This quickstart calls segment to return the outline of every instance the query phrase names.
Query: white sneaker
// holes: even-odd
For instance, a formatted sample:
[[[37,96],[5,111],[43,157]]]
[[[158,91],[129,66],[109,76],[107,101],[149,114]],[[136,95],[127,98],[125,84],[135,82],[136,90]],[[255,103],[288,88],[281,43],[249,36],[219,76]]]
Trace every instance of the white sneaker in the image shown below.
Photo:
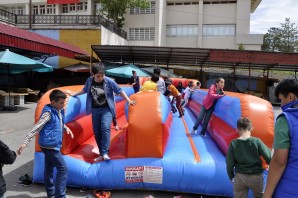
[[[103,159],[103,158],[104,157],[101,156],[94,158],[95,163],[97,161],[99,161]]]
[[[105,155],[104,153],[103,158],[105,161],[110,160],[110,158],[106,153]]]
[[[197,134],[196,133],[196,132],[193,128],[190,134],[193,135]]]

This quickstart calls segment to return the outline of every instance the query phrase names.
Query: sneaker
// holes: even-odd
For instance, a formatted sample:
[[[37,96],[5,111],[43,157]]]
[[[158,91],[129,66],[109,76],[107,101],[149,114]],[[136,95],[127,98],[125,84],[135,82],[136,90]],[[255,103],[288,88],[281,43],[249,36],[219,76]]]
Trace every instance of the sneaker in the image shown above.
[[[31,179],[28,174],[24,174],[26,175],[22,175],[22,176],[18,178],[18,183],[20,184],[27,179]]]
[[[103,157],[101,156],[97,156],[99,157],[94,158],[94,162],[103,160]]]
[[[103,160],[108,161],[106,160],[110,160],[110,157],[106,154],[103,155]]]
[[[195,135],[196,133],[194,129],[193,128],[190,134]]]
[[[19,183],[23,186],[28,187],[33,185],[33,183],[31,179],[30,178],[25,180],[21,183]]]

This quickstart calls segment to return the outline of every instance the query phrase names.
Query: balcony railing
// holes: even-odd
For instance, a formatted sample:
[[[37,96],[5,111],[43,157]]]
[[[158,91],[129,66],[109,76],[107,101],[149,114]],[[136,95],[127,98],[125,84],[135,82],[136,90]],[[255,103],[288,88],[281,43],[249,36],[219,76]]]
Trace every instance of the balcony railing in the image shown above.
[[[100,15],[32,15],[31,18],[31,25],[68,25],[72,26],[85,25],[101,25],[113,32],[126,39],[127,39],[127,34],[125,31],[118,27],[112,22],[106,19]],[[28,15],[16,15],[6,11],[0,9],[0,21],[8,22],[17,25],[29,24],[30,20],[30,16]]]

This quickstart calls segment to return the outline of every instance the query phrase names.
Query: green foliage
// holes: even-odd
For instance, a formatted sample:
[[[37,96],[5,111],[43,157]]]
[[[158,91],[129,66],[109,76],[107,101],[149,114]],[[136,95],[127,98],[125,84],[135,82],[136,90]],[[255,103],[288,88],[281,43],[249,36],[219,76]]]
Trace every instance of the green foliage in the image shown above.
[[[282,23],[280,28],[273,27],[269,29],[267,33],[264,36],[263,44],[261,48],[265,51],[287,52],[294,52],[298,51],[298,34],[297,25],[295,28],[295,24],[290,22],[290,18],[286,18],[284,23]]]
[[[146,0],[96,0],[97,3],[101,3],[102,7],[100,11],[100,13],[107,17],[108,19],[113,20],[118,27],[123,27],[125,19],[124,16],[125,12],[126,14],[126,9],[134,7],[146,8],[149,6],[149,2]]]
[[[243,44],[241,42],[238,48],[240,50],[245,50],[245,48]]]

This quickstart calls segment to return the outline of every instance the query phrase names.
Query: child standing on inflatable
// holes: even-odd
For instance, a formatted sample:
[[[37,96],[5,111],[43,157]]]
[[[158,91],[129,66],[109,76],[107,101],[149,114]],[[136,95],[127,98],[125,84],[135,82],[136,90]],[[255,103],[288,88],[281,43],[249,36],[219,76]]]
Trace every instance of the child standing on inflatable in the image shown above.
[[[49,97],[51,103],[45,106],[42,111],[40,118],[33,128],[28,134],[24,142],[17,151],[17,154],[21,154],[24,149],[29,143],[35,135],[39,132],[39,137],[38,142],[45,157],[44,178],[45,185],[48,198],[49,197],[57,197],[66,198],[66,193],[67,173],[68,175],[67,167],[62,154],[61,155],[60,149],[62,145],[63,131],[66,131],[73,139],[73,134],[69,128],[64,124],[65,116],[63,107],[64,107],[66,96],[66,94],[60,90],[55,89],[51,92]],[[54,167],[57,171],[55,180],[53,177],[54,172]]]
[[[225,82],[226,81],[222,78],[219,78],[215,80],[215,84],[210,86],[210,87],[206,96],[203,101],[203,104],[196,122],[191,133],[194,134],[202,120],[204,119],[203,125],[202,128],[200,135],[203,136],[205,136],[206,128],[207,130],[208,123],[214,110],[217,99],[218,99],[224,96],[224,92],[223,90]]]
[[[192,95],[190,94],[194,91],[193,87],[194,89],[194,82],[192,81],[190,81],[187,88],[183,91],[184,95],[184,101],[182,107],[182,108],[186,108],[184,107],[188,104],[190,96]]]
[[[137,102],[130,100],[126,94],[119,86],[115,81],[110,78],[105,76],[105,72],[103,64],[101,62],[94,65],[91,69],[92,77],[88,78],[83,88],[80,92],[74,93],[68,93],[72,96],[75,96],[87,93],[86,107],[86,111],[87,115],[91,113],[92,115],[92,120],[93,130],[100,154],[95,160],[96,161],[103,159],[104,160],[110,160],[109,154],[110,140],[110,127],[112,120],[116,115],[115,105],[114,98],[114,94],[120,94],[128,103],[128,105],[133,105]]]
[[[255,198],[262,198],[263,194],[263,172],[261,155],[269,165],[271,158],[271,151],[259,138],[251,137],[251,134],[253,129],[251,121],[247,118],[240,118],[237,122],[237,130],[239,134],[239,138],[235,139],[230,143],[226,157],[227,171],[229,177],[232,182],[234,182],[234,197],[239,198],[248,197],[248,190],[251,189]]]
[[[264,195],[265,198],[278,197],[298,197],[298,193],[297,189],[298,183],[298,153],[297,146],[298,138],[297,134],[298,112],[298,84],[297,79],[292,78],[288,78],[281,81],[277,86],[275,90],[275,96],[281,100],[281,108],[283,112],[278,116],[275,123],[274,136],[274,140],[273,147],[274,151],[270,165],[269,170],[266,187]]]
[[[168,79],[165,80],[165,84],[167,89],[167,96],[172,95],[176,100],[176,106],[179,113],[179,116],[180,118],[184,115],[183,110],[181,105],[182,101],[182,97],[181,94],[172,83],[172,80],[168,78]]]

